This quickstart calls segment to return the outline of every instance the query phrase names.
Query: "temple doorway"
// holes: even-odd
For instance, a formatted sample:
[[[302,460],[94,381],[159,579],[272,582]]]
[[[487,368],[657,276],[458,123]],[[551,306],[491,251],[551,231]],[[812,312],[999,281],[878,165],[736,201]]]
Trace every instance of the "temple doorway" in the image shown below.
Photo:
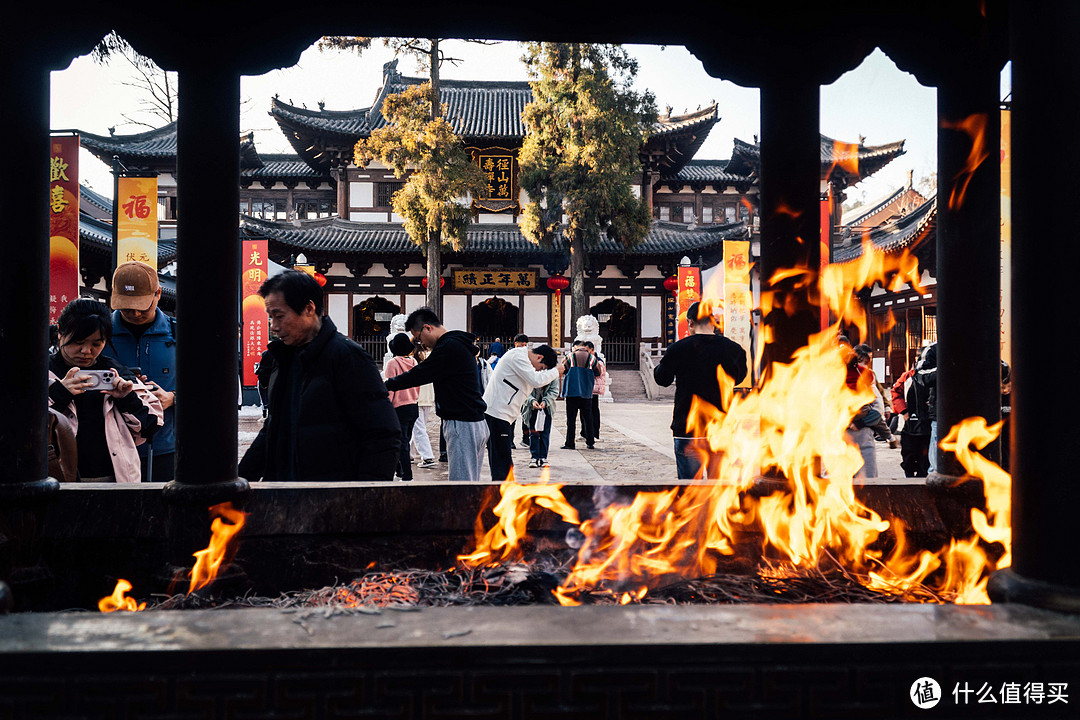
[[[385,298],[377,296],[367,299],[353,307],[352,316],[352,337],[358,343],[371,355],[376,362],[381,362],[387,348],[387,336],[390,330],[390,323],[394,315],[400,314],[400,306]]]
[[[598,319],[600,326],[600,334],[603,341],[602,350],[608,365],[636,365],[638,361],[638,320],[636,308],[622,300],[613,297],[605,300],[590,308],[590,314]]]
[[[471,332],[475,335],[485,357],[489,352],[489,346],[497,340],[503,344],[504,348],[512,347],[514,336],[519,333],[520,324],[518,307],[500,298],[493,297],[471,307]]]

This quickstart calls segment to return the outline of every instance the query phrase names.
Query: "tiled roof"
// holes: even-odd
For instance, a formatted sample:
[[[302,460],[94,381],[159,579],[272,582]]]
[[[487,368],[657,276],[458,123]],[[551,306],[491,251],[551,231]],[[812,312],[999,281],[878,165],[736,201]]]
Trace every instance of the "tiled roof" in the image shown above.
[[[80,144],[111,167],[113,155],[118,155],[126,165],[133,164],[156,163],[171,159],[175,162],[177,147],[176,123],[173,122],[159,128],[136,134],[103,136],[80,132]]]
[[[868,177],[905,152],[903,140],[879,146],[867,146],[860,144],[837,141],[824,135],[820,135],[820,152],[823,177],[827,176],[834,177],[839,174],[845,177],[849,183]],[[738,175],[760,174],[760,142],[751,143],[735,138],[732,157],[725,170]],[[849,169],[853,151],[857,151],[857,175]]]
[[[302,158],[294,154],[261,154],[260,157],[261,167],[241,168],[241,178],[263,179],[278,178],[320,179],[330,181],[329,176],[313,170]]]
[[[693,183],[748,184],[752,181],[751,177],[729,173],[725,169],[730,160],[691,160],[674,175],[665,173],[660,179],[668,181],[679,181]]]
[[[386,96],[428,81],[424,78],[406,77],[397,72],[396,60],[385,64],[383,82],[371,107],[353,110],[336,111],[304,109],[274,97],[270,112],[297,153],[315,167],[327,165],[332,159],[328,153],[340,153],[351,157],[351,149],[356,140],[368,137],[372,131],[387,125],[381,109]],[[442,79],[440,83],[440,101],[448,106],[446,116],[456,133],[468,143],[501,141],[516,145],[526,136],[526,128],[521,118],[524,109],[533,99],[531,85],[524,81],[466,81]],[[713,103],[706,108],[678,116],[665,115],[659,119],[646,146],[663,146],[671,151],[665,167],[675,173],[697,151],[718,119],[717,105]]]
[[[111,199],[106,197],[84,185],[80,183],[80,209],[87,204],[93,205],[103,212],[111,214],[113,209],[113,204]]]
[[[875,249],[886,253],[899,251],[921,241],[936,230],[936,196],[925,202],[919,207],[894,221],[874,229],[865,234]],[[833,260],[837,263],[846,263],[857,259],[863,254],[862,237],[855,236],[851,239],[854,244],[846,245],[833,250]]]
[[[333,218],[301,221],[297,223],[268,221],[241,216],[241,231],[249,237],[263,237],[303,251],[337,255],[400,254],[422,256],[422,250],[411,241],[401,225],[386,223],[363,223]],[[591,253],[595,254],[669,257],[675,254],[701,250],[721,244],[724,239],[743,239],[747,232],[743,223],[698,227],[690,230],[686,225],[655,221],[643,243],[629,250],[613,240],[605,238]],[[515,223],[495,225],[473,224],[468,231],[468,243],[460,254],[479,255],[543,255],[550,252],[566,252],[566,242],[560,237],[555,240],[552,250],[546,250],[528,241]]]

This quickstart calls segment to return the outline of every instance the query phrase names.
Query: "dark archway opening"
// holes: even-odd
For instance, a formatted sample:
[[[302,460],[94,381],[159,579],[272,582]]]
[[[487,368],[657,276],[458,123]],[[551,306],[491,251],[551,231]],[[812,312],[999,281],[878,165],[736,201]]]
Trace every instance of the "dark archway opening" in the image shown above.
[[[401,313],[400,306],[383,297],[377,296],[368,299],[354,306],[352,312],[352,336],[378,363],[386,352],[388,335],[392,318]]]
[[[591,307],[589,313],[597,318],[600,324],[600,334],[603,341],[602,350],[608,365],[632,365],[637,363],[638,343],[638,324],[637,309],[624,301],[611,297]]]
[[[471,323],[472,333],[477,337],[477,341],[486,357],[489,351],[489,346],[497,340],[503,344],[504,348],[511,347],[513,338],[519,331],[520,326],[519,317],[519,308],[503,299],[494,297],[472,307],[471,312]]]

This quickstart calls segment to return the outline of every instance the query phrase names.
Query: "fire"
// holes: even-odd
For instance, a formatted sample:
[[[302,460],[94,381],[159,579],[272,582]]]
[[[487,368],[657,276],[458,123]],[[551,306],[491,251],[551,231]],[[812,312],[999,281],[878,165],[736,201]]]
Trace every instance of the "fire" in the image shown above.
[[[247,514],[234,508],[231,503],[226,502],[212,506],[209,511],[213,519],[211,526],[211,537],[208,547],[195,553],[196,562],[191,572],[191,579],[188,595],[208,585],[215,580],[222,565],[230,561],[235,554],[236,545],[233,541],[245,524]]]
[[[104,613],[118,611],[126,611],[133,612],[145,610],[146,602],[139,603],[133,598],[126,595],[132,588],[131,583],[124,579],[119,579],[113,592],[112,595],[102,598],[98,603],[99,610]]]
[[[949,195],[948,204],[949,209],[958,209],[962,205],[967,188],[975,171],[989,156],[989,151],[986,145],[985,133],[989,117],[984,113],[975,113],[957,122],[942,121],[942,127],[961,131],[969,135],[972,140],[972,146],[964,168],[953,177],[954,183]]]
[[[989,571],[1009,564],[1009,478],[1005,472],[970,448],[985,448],[999,429],[978,417],[954,427],[940,445],[956,455],[971,476],[983,478],[987,493],[986,512],[972,510],[973,534],[935,552],[910,545],[903,522],[883,518],[856,498],[855,485],[863,459],[846,432],[859,408],[874,399],[870,388],[849,389],[846,384],[846,356],[835,340],[839,327],[856,328],[855,344],[866,335],[866,320],[854,293],[876,283],[895,291],[906,282],[919,290],[919,266],[913,254],[884,255],[864,241],[864,253],[857,262],[830,265],[820,270],[787,270],[783,276],[804,288],[816,282],[817,296],[836,321],[797,351],[789,364],[774,363],[749,392],[735,394],[731,378],[717,370],[726,413],[695,397],[689,421],[693,435],[702,438],[703,474],[691,484],[658,492],[639,492],[631,502],[612,503],[581,523],[555,484],[550,486],[546,472],[540,486],[520,486],[511,478],[501,487],[501,500],[493,511],[499,521],[489,531],[477,520],[476,549],[458,560],[473,566],[520,558],[528,520],[538,506],[555,510],[567,522],[576,524],[584,538],[571,571],[554,593],[562,605],[580,605],[589,596],[605,595],[622,604],[641,601],[650,591],[678,579],[701,577],[716,573],[721,559],[756,541],[774,573],[836,565],[870,589],[915,601],[950,599],[958,603],[987,603],[985,587]],[[1001,542],[1006,553],[995,562],[988,559],[984,547]]]
[[[209,512],[214,519],[211,525],[211,539],[208,547],[195,553],[196,562],[190,574],[191,580],[188,595],[206,586],[215,580],[220,570],[230,562],[236,551],[236,536],[244,526],[247,514],[234,508],[231,503],[227,502],[209,507]],[[146,602],[139,603],[125,594],[133,589],[131,583],[120,578],[111,596],[100,599],[98,606],[101,612],[111,612],[116,610],[139,611],[146,609]]]
[[[528,521],[537,511],[537,506],[554,511],[569,523],[579,524],[578,512],[565,499],[561,492],[561,486],[548,484],[551,469],[544,467],[541,472],[540,483],[524,485],[515,482],[512,468],[506,481],[500,485],[501,501],[492,509],[500,522],[485,532],[479,515],[476,524],[476,551],[470,555],[459,556],[459,560],[469,565],[479,565],[508,559],[519,546],[525,535]]]
[[[832,150],[833,160],[833,164],[828,173],[824,177],[830,177],[834,168],[840,168],[856,178],[860,177],[859,158],[859,143],[847,143],[834,140]]]

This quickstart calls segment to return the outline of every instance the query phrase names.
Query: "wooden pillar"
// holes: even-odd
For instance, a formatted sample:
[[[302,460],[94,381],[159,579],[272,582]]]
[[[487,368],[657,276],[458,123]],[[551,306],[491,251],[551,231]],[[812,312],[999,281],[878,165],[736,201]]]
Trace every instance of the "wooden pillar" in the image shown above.
[[[0,423],[0,507],[59,490],[59,482],[48,478],[46,425],[49,301],[49,208],[48,201],[50,149],[49,140],[49,71],[32,42],[14,40],[7,59],[0,69],[0,94],[13,110],[4,114],[11,142],[5,158],[6,170],[0,174],[0,201],[8,211],[4,215],[7,226],[3,236],[3,261],[0,265],[0,302],[5,310],[0,335]]]
[[[772,78],[761,86],[761,241],[762,293],[773,292],[772,310],[763,306],[763,322],[773,328],[774,338],[764,349],[763,360],[765,369],[772,362],[789,362],[796,349],[807,344],[808,336],[820,329],[815,299],[807,289],[797,289],[792,281],[770,283],[769,279],[777,270],[795,267],[810,267],[816,272],[820,265],[819,222],[820,172],[819,87],[816,81],[791,74]]]
[[[1075,169],[1080,161],[1080,146],[1068,139],[1080,125],[1080,111],[1075,103],[1062,101],[1062,87],[1080,79],[1080,47],[1075,40],[1075,28],[1080,26],[1080,4],[1036,0],[1011,16],[1013,100],[1012,111],[1012,379],[1011,447],[1012,487],[1012,568],[992,576],[989,591],[995,601],[1012,600],[1057,610],[1080,611],[1080,566],[1070,554],[1075,547],[1075,513],[1080,504],[1080,486],[1075,477],[1080,458],[1080,417],[1074,412],[1052,413],[1055,402],[1067,397],[1070,351],[1051,352],[1053,346],[1069,347],[1075,291],[1070,277],[1080,265],[1080,248],[1074,240],[1073,215],[1065,210],[1075,204]]]
[[[939,443],[953,426],[968,417],[981,416],[990,424],[1000,419],[1000,161],[999,69],[991,63],[968,68],[962,75],[948,76],[938,87],[938,106],[937,307],[937,388],[936,417]],[[953,455],[937,448],[937,474],[951,477],[963,475],[964,471]],[[996,442],[982,452],[995,461],[1000,455]]]
[[[247,481],[237,477],[238,306],[240,262],[236,212],[239,189],[239,75],[224,58],[213,62],[193,62],[179,71],[179,90],[182,100],[177,124],[178,252],[176,332],[177,336],[176,479],[165,487],[165,498],[173,502],[205,506],[232,499],[247,490]]]

